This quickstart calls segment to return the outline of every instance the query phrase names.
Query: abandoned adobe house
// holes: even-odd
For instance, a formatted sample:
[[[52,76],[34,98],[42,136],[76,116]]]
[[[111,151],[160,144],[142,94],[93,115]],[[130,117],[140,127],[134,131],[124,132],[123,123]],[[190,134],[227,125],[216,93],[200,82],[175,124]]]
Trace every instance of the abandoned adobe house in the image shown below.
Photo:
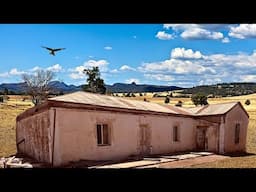
[[[222,154],[232,152],[241,152],[246,150],[246,137],[249,118],[248,114],[243,107],[240,102],[236,102],[219,104],[213,104],[205,106],[192,108],[184,108],[147,102],[130,100],[122,98],[83,92],[77,92],[52,98],[42,104],[27,110],[17,117],[16,139],[18,152],[26,154],[42,162],[50,163],[54,166],[58,166],[66,164],[71,161],[88,160],[112,160],[125,158],[132,155],[144,156],[156,154],[162,154],[183,151],[209,151]]]

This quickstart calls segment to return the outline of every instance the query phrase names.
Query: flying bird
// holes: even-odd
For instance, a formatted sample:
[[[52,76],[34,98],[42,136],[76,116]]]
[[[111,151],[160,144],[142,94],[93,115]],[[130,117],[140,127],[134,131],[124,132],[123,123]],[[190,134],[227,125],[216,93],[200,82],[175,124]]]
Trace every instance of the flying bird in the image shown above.
[[[50,54],[54,56],[55,56],[55,52],[58,51],[66,49],[64,48],[56,48],[56,49],[43,46],[41,47],[44,48],[50,51],[49,54]]]

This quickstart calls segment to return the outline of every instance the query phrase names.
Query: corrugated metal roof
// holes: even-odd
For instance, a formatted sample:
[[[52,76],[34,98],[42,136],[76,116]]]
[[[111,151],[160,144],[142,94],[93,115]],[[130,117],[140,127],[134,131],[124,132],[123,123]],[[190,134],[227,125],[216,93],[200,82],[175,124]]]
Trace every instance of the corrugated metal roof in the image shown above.
[[[191,108],[187,108],[187,110],[192,111],[190,112],[198,116],[211,115],[217,115],[224,114],[234,107],[234,106],[238,104],[238,102],[227,102],[229,103],[212,104],[204,106],[197,107]]]
[[[190,108],[178,107],[167,105],[163,105],[155,103],[142,101],[131,100],[123,98],[91,93],[80,91],[48,99],[51,101],[60,101],[73,103],[86,104],[107,107],[111,107],[127,109],[140,110],[158,112],[175,114],[179,114],[192,116],[215,115],[225,114],[239,102],[234,102],[218,104],[211,104],[206,106]]]
[[[86,104],[95,105],[97,106],[112,107],[139,110],[150,111],[167,113],[178,114],[182,114],[181,112],[177,112],[177,111],[159,104],[148,102],[131,100],[118,97],[108,96],[99,94],[95,94],[86,92],[79,91],[77,92],[56,97],[48,99],[51,101],[59,101],[75,103]]]

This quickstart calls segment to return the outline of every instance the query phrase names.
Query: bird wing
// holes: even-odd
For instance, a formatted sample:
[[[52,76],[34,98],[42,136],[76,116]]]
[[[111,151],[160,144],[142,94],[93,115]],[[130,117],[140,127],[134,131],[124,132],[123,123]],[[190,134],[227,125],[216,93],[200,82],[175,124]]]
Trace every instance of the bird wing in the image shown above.
[[[58,51],[66,49],[64,48],[56,48],[58,49],[53,49],[53,51]]]
[[[53,49],[48,47],[42,46],[42,48],[46,48],[48,50],[53,51]]]

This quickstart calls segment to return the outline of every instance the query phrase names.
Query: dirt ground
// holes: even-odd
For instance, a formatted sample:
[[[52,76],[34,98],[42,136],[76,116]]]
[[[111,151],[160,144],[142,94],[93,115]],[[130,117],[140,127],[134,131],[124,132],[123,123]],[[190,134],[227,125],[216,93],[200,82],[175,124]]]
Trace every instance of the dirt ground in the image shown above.
[[[193,165],[199,165],[204,163],[208,163],[212,162],[229,158],[230,157],[219,155],[213,155],[209,156],[198,157],[191,159],[187,159],[176,161],[164,163],[161,163],[157,165],[148,166],[140,167],[138,168],[188,168]]]

